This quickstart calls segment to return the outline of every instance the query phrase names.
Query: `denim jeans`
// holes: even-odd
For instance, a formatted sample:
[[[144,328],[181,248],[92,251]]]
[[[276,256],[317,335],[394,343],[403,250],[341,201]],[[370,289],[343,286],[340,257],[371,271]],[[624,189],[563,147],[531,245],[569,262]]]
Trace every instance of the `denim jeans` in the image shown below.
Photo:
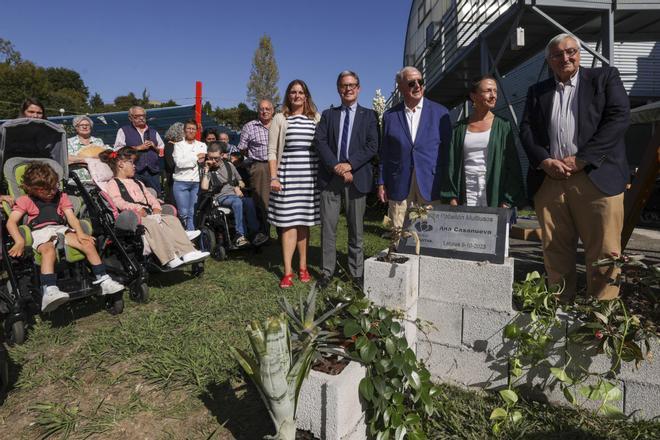
[[[247,223],[247,227],[250,234],[257,233],[259,229],[259,224],[257,220],[255,205],[253,199],[249,197],[240,197],[236,195],[228,195],[224,196],[218,196],[218,203],[222,206],[231,208],[233,212],[237,233],[241,236],[246,236],[245,223]]]
[[[184,225],[185,229],[189,231],[194,230],[194,219],[195,207],[197,200],[199,188],[199,182],[178,181],[174,181],[173,186],[173,191],[178,211],[179,216]]]

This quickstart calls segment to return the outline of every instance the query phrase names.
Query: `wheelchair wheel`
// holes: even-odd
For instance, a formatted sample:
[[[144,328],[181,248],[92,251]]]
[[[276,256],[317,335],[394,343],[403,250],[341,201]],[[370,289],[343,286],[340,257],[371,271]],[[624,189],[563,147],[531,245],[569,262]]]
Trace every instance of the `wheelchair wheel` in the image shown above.
[[[114,295],[107,299],[107,306],[109,313],[113,315],[117,315],[123,313],[124,306],[123,295],[120,291],[120,293]]]
[[[201,251],[211,252],[212,253],[216,247],[217,244],[215,234],[210,228],[204,226],[200,228],[199,247]]]
[[[149,289],[148,285],[144,282],[142,282],[131,289],[130,293],[133,300],[144,303],[148,302],[149,298]]]
[[[218,245],[215,250],[212,254],[213,258],[217,260],[218,261],[222,261],[226,259],[227,258],[227,254],[226,250],[223,245]]]
[[[10,345],[20,345],[24,343],[25,339],[25,324],[22,320],[13,322],[9,331],[8,340]]]

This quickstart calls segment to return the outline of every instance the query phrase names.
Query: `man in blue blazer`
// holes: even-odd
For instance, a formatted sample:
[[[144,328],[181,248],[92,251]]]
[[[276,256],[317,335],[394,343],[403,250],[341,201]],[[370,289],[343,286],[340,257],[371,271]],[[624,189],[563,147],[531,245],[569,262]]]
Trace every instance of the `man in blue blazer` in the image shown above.
[[[565,284],[563,300],[572,301],[576,292],[576,257],[578,238],[582,239],[585,251],[588,293],[601,299],[612,299],[618,297],[618,287],[609,284],[610,279],[615,279],[618,271],[611,267],[593,267],[592,262],[621,253],[621,234],[623,223],[623,192],[629,180],[629,171],[626,157],[624,137],[630,121],[629,101],[617,69],[612,67],[592,68],[580,67],[580,43],[570,34],[559,34],[548,42],[545,53],[548,64],[554,73],[553,77],[530,87],[520,128],[521,141],[529,159],[528,192],[533,197],[537,216],[542,228],[544,261],[550,284]]]
[[[380,167],[378,197],[383,203],[389,202],[388,215],[395,226],[402,227],[408,205],[428,205],[440,199],[441,171],[441,150],[448,148],[451,140],[451,124],[448,111],[444,106],[424,98],[424,82],[421,74],[416,68],[408,66],[399,71],[396,76],[397,87],[403,97],[403,102],[387,110],[383,116],[383,131],[380,152]]]
[[[374,111],[360,106],[357,102],[360,90],[359,76],[354,72],[347,70],[340,73],[337,79],[337,89],[341,99],[342,105],[324,111],[316,128],[314,144],[320,159],[317,182],[321,193],[320,201],[322,256],[322,276],[318,283],[319,287],[324,288],[329,284],[335,271],[336,261],[336,230],[343,196],[345,200],[347,222],[349,235],[348,246],[348,267],[350,274],[361,287],[363,280],[363,221],[366,205],[366,194],[371,191],[373,183],[373,171],[371,161],[378,151],[378,118]]]

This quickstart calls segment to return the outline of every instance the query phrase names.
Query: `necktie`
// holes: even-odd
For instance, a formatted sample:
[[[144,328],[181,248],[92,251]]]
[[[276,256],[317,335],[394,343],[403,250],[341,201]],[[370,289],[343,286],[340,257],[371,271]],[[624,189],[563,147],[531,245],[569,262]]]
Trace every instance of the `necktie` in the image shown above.
[[[348,140],[349,142],[348,136],[350,117],[350,107],[345,107],[345,114],[343,126],[342,131],[342,138],[340,148],[340,153],[339,162],[348,162]]]

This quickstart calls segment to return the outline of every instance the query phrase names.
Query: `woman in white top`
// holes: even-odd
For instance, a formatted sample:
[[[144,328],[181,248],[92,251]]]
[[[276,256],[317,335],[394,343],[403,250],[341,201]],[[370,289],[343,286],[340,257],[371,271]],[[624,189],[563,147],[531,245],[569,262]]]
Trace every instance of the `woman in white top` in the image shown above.
[[[450,148],[446,149],[444,160],[445,168],[442,176],[441,199],[454,206],[461,205],[487,207],[510,207],[519,206],[524,203],[524,188],[521,169],[511,124],[506,120],[497,116],[492,111],[497,103],[497,81],[491,76],[485,75],[472,82],[469,97],[473,104],[473,112],[469,117],[458,122],[454,128]]]
[[[207,147],[205,143],[195,140],[198,128],[195,120],[188,120],[184,126],[184,140],[174,144],[173,153],[173,160],[175,165],[175,169],[173,175],[173,192],[179,215],[183,223],[186,230],[190,231],[194,230],[194,212],[198,194],[200,178],[199,165],[205,161]]]

